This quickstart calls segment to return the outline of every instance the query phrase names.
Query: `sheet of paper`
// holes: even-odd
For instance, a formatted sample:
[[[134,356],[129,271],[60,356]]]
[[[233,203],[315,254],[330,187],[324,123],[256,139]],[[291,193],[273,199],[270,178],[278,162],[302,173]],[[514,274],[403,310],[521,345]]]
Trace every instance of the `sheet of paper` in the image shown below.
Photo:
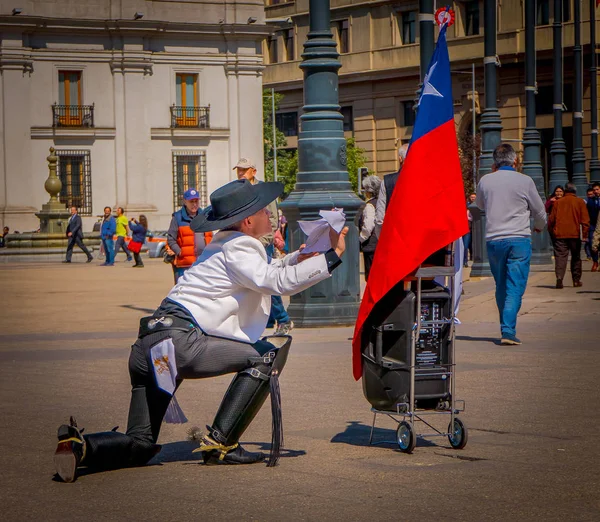
[[[322,218],[314,221],[299,221],[298,223],[301,230],[308,236],[305,242],[306,246],[301,253],[323,253],[327,251],[332,247],[329,236],[330,227],[338,233],[343,229],[346,219],[343,209],[337,209],[332,211],[323,210],[318,213]]]

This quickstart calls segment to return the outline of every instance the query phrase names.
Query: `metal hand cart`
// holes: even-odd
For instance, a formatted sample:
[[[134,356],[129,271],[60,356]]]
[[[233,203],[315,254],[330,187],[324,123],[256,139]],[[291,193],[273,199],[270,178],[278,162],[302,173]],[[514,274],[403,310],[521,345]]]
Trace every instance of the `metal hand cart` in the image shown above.
[[[387,409],[371,408],[373,420],[368,444],[397,443],[401,452],[410,453],[415,449],[417,437],[447,437],[452,448],[461,449],[466,446],[468,439],[468,429],[458,415],[465,410],[465,401],[456,399],[455,374],[455,315],[454,282],[455,268],[451,266],[420,267],[416,273],[416,316],[410,333],[409,374],[409,393],[403,395],[401,401],[395,403],[394,408]],[[415,383],[418,373],[423,370],[421,363],[428,361],[422,357],[424,352],[420,352],[421,361],[417,361],[417,349],[425,343],[420,334],[440,333],[443,328],[448,329],[447,345],[448,353],[445,361],[438,361],[427,370],[426,379],[437,379],[443,381],[447,393],[438,396],[439,400],[434,408],[419,408],[417,404]],[[422,278],[443,277],[450,296],[450,302],[445,314],[432,314],[431,319],[423,319],[422,296]],[[386,415],[398,424],[395,441],[372,441],[378,415]],[[433,418],[444,414],[451,418],[446,431],[440,430],[433,425]],[[432,431],[425,433],[417,433],[416,425],[418,421]],[[393,325],[381,324],[376,335],[381,336],[383,331],[393,329]],[[378,341],[378,353],[374,358],[381,360],[381,337]],[[392,368],[394,363],[387,362],[387,366]],[[426,314],[429,313],[425,305]]]

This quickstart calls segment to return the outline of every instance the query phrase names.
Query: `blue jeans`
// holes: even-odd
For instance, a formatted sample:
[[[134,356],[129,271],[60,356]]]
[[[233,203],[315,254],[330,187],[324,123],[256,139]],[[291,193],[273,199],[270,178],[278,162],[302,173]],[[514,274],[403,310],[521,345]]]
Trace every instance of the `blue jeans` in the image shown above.
[[[271,308],[270,315],[268,320],[267,327],[270,328],[274,326],[275,322],[279,323],[278,324],[290,322],[290,318],[286,311],[281,297],[277,295],[271,295]],[[274,247],[272,244],[265,247],[268,258],[269,264],[274,255]]]
[[[517,316],[521,306],[522,298],[526,288],[530,268],[531,250],[531,239],[524,237],[511,238],[487,242],[487,248],[489,263],[496,285],[496,299],[500,320],[502,336],[508,335],[516,336],[516,328]]]
[[[114,251],[114,240],[112,239],[107,239],[103,238],[102,241],[105,253],[105,262],[106,264],[110,264],[114,263],[115,252]]]
[[[594,252],[591,248],[592,243],[593,241],[593,237],[595,229],[595,227],[591,226],[589,228],[588,238],[588,242],[585,245],[585,251],[587,256],[592,258],[593,263],[598,263],[599,257],[598,251]]]
[[[467,262],[469,258],[469,254],[471,250],[472,238],[472,234],[473,233],[469,232],[463,236],[462,239],[464,246],[464,258],[463,263],[466,267],[467,266]]]
[[[115,251],[116,249],[115,255],[122,249],[126,255],[128,261],[131,261],[132,257],[130,252],[127,247],[125,241],[126,240],[125,236],[117,236],[116,244],[115,247]]]

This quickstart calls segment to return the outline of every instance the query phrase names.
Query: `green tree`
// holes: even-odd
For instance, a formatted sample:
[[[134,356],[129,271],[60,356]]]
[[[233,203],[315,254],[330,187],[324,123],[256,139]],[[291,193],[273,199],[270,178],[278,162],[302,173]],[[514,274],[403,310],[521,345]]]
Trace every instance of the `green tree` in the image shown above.
[[[284,199],[294,189],[298,167],[298,156],[297,151],[286,150],[287,142],[285,135],[280,130],[276,129],[275,138],[277,146],[277,152],[278,180],[285,184]],[[273,142],[272,111],[272,96],[270,90],[263,90],[263,123],[265,170],[265,180],[274,181]],[[367,159],[364,149],[357,147],[354,138],[346,138],[347,168],[352,188],[357,193],[358,185],[358,168],[365,166]],[[277,111],[284,95],[275,92],[275,111]]]
[[[366,164],[368,158],[365,153],[364,149],[356,146],[355,138],[346,138],[347,154],[347,168],[352,188],[355,192],[358,192],[358,169]],[[370,175],[373,172],[369,172]]]

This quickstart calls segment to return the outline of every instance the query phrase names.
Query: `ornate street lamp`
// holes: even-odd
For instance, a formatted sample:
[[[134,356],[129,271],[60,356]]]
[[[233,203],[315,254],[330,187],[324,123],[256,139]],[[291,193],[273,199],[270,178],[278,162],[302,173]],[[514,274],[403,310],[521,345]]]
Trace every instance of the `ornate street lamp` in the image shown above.
[[[590,71],[591,111],[591,159],[589,164],[590,176],[590,181],[600,181],[600,162],[598,158],[598,95],[597,72],[596,37],[596,23],[595,19],[596,13],[596,0],[589,0],[590,28]]]
[[[562,44],[562,16],[563,0],[554,0],[553,46],[553,79],[554,91],[553,102],[554,124],[554,136],[550,147],[551,157],[551,166],[548,191],[550,193],[556,185],[560,185],[564,186],[568,179],[568,172],[566,168],[566,155],[567,151],[563,136],[562,125],[563,103],[563,67]]]
[[[358,232],[353,222],[362,201],[353,193],[346,168],[347,154],[338,94],[338,70],[341,66],[337,49],[330,28],[330,0],[309,0],[309,32],[304,46],[303,61],[300,66],[304,73],[304,103],[298,145],[299,170],[295,189],[280,206],[288,219],[291,249],[296,250],[305,239],[296,221],[320,218],[317,212],[335,207],[344,209],[350,229],[346,239],[346,251],[343,258],[343,264],[334,272],[332,277],[292,297],[287,311],[297,326],[311,327],[334,325],[351,325],[355,323],[360,301]]]
[[[541,141],[539,132],[536,126],[536,66],[535,33],[536,0],[526,0],[525,5],[525,68],[526,84],[525,89],[526,93],[526,126],[523,136],[524,158],[522,171],[534,180],[539,194],[544,200],[545,196],[544,177],[541,161]],[[532,240],[532,264],[548,264],[552,263],[547,232],[545,231],[541,234],[534,234]]]
[[[485,106],[480,123],[480,130],[482,138],[482,150],[479,166],[479,179],[490,172],[493,162],[493,152],[496,146],[501,143],[501,136],[502,124],[500,114],[497,107],[497,78],[496,69],[498,62],[496,52],[497,18],[497,9],[496,0],[484,0],[484,54]],[[474,261],[471,271],[471,276],[490,276],[491,273],[487,256],[485,241],[485,213],[479,210],[476,205],[470,205],[469,209],[474,217],[473,230]]]
[[[586,158],[583,147],[582,126],[582,121],[583,117],[582,108],[583,89],[582,66],[581,27],[581,0],[574,0],[574,46],[573,51],[575,83],[575,94],[573,116],[573,152],[572,156],[573,170],[573,181],[577,188],[578,194],[581,198],[585,196],[588,183],[585,167]]]

